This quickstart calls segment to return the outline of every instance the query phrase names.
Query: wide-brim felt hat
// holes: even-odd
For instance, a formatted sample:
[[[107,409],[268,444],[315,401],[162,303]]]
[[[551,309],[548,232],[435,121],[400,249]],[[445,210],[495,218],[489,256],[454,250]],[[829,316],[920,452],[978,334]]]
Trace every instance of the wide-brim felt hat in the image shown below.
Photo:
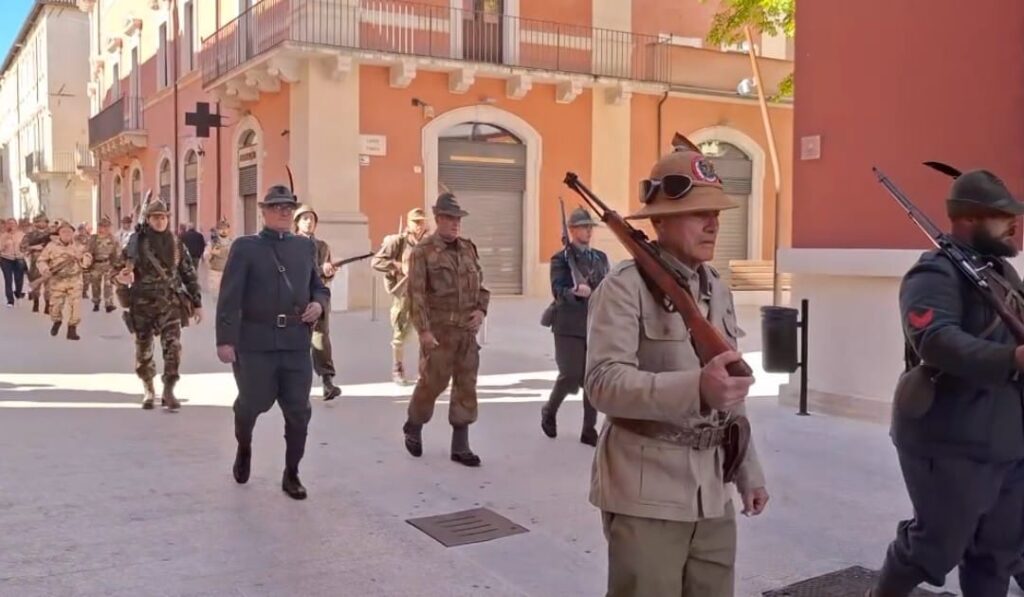
[[[986,170],[973,170],[959,175],[953,183],[947,201],[947,208],[949,215],[953,216],[975,212],[992,212],[1014,216],[1024,215],[1024,203],[1015,198],[1001,179],[991,172]]]
[[[46,222],[50,221],[49,220],[45,213],[42,213],[38,214],[32,219],[33,223]]]
[[[443,215],[462,218],[468,216],[469,212],[463,210],[455,198],[453,194],[446,192],[439,195],[433,207],[433,212],[435,215]]]
[[[414,208],[408,212],[406,218],[408,222],[422,221],[426,221],[426,213],[424,209],[420,208]]]
[[[261,206],[269,206],[283,204],[289,204],[297,207],[301,205],[297,200],[294,194],[289,187],[282,185],[273,185],[268,191],[264,198],[259,204]]]
[[[146,207],[145,214],[147,218],[151,216],[160,214],[165,215],[169,215],[169,211],[165,203],[161,200],[157,200],[152,202]]]
[[[724,192],[721,180],[715,171],[712,163],[694,143],[677,133],[673,141],[674,151],[664,156],[654,165],[649,176],[650,180],[660,180],[669,175],[679,175],[688,177],[692,182],[691,189],[679,198],[670,198],[659,188],[653,198],[634,213],[629,215],[626,219],[645,219],[705,211],[722,211],[739,207],[738,203],[732,199]]]

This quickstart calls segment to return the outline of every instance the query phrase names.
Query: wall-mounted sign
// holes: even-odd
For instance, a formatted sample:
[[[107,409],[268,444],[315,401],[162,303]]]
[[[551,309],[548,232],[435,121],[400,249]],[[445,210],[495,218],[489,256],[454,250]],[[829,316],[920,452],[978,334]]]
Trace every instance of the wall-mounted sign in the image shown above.
[[[821,139],[820,135],[814,135],[812,136],[806,136],[801,138],[800,143],[801,153],[800,151],[801,160],[816,160],[821,158]]]
[[[387,149],[386,136],[382,135],[360,135],[360,153],[367,156],[385,156]]]

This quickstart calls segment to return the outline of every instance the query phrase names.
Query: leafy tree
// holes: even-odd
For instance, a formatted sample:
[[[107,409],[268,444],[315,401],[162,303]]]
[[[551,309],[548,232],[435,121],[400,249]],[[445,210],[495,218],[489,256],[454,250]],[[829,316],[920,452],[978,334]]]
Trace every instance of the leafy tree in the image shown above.
[[[721,9],[715,16],[707,36],[708,41],[713,45],[739,43],[745,40],[744,27],[750,26],[752,30],[773,36],[781,33],[790,38],[795,36],[795,0],[721,0]],[[793,93],[793,75],[789,74],[780,84],[778,97],[791,97]],[[709,0],[698,0],[703,3]]]

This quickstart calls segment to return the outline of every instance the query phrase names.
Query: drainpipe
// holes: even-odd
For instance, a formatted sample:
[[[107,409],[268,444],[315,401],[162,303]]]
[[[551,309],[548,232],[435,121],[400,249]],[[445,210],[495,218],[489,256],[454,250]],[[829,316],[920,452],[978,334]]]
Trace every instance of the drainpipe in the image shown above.
[[[218,225],[223,217],[222,212],[222,147],[221,143],[222,133],[222,127],[216,127],[216,222]],[[220,2],[215,2],[215,31],[213,35],[219,40],[219,32],[221,25],[221,9]],[[218,115],[222,114],[220,100],[216,104],[216,110]]]
[[[663,126],[663,106],[669,95],[669,91],[666,90],[657,105],[657,122],[656,145],[655,160],[660,158],[662,132]]]

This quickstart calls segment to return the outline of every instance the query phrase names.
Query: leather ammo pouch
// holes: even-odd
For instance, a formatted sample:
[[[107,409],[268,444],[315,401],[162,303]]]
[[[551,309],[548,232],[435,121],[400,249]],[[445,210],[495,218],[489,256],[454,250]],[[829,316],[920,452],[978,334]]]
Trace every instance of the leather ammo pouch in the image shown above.
[[[726,483],[734,482],[739,468],[743,461],[750,443],[751,430],[748,419],[744,416],[735,415],[729,417],[719,425],[690,429],[664,422],[613,417],[609,419],[611,423],[633,433],[649,438],[699,450],[705,450],[721,446],[723,451],[723,478]]]
[[[551,327],[553,321],[556,304],[555,302],[551,302],[547,307],[542,314],[540,321],[540,324],[545,327]]]
[[[924,364],[918,364],[902,374],[897,384],[894,396],[894,404],[897,411],[902,415],[911,419],[918,419],[924,416],[932,407],[935,397],[935,382],[940,374],[938,370]]]

